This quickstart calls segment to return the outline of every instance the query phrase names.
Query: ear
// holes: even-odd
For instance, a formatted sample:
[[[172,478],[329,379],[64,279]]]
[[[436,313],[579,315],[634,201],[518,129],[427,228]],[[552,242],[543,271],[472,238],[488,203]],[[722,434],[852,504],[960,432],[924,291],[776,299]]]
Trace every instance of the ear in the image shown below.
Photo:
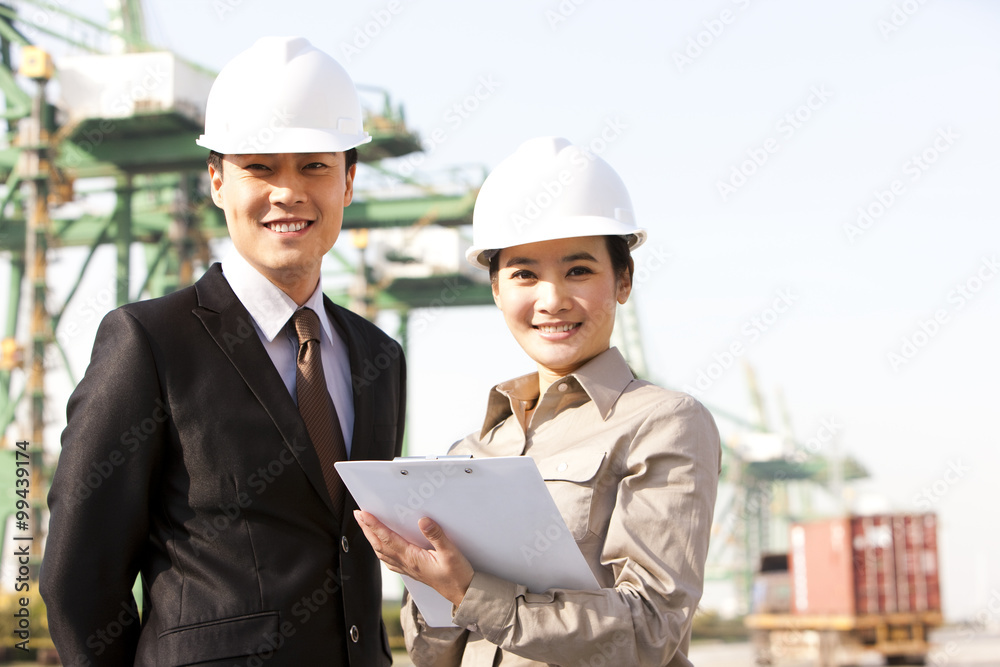
[[[630,295],[632,287],[632,277],[634,270],[634,261],[630,256],[629,261],[628,270],[620,275],[617,280],[617,293],[616,295],[618,303],[624,305],[627,301]]]
[[[345,183],[344,206],[348,206],[352,202],[353,194],[353,186],[357,165],[355,162],[347,171],[345,175]]]
[[[216,206],[220,208],[223,208],[221,189],[223,181],[222,172],[221,170],[216,170],[212,165],[208,165],[208,170],[210,179],[211,193],[212,199]]]
[[[492,292],[494,301],[497,307],[502,311],[502,306],[498,286],[498,281],[494,281],[492,284]]]

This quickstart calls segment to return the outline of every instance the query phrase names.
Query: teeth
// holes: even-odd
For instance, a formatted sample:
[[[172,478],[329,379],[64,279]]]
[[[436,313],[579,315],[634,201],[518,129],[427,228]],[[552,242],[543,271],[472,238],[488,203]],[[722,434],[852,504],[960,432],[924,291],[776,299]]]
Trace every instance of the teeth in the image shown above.
[[[564,324],[566,325],[550,326],[544,326],[542,325],[538,326],[539,331],[546,333],[554,333],[565,332],[575,328],[576,324]]]
[[[301,222],[287,223],[272,223],[266,226],[273,231],[281,233],[292,232],[298,231],[306,227],[308,223],[299,221]]]

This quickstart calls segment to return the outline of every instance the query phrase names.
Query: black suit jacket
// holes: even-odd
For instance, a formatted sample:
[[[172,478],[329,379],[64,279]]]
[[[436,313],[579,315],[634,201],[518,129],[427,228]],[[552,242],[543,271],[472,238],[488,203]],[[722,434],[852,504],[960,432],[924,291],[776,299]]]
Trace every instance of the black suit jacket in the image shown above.
[[[381,618],[381,576],[378,562],[350,512],[357,506],[349,497],[342,521],[335,522],[317,456],[296,406],[259,339],[249,316],[216,264],[194,286],[158,299],[130,304],[109,313],[99,327],[89,368],[70,399],[62,452],[49,495],[50,525],[40,580],[52,635],[65,665],[349,665],[368,667],[392,662]],[[355,422],[351,459],[389,459],[400,453],[404,425],[405,367],[401,348],[374,325],[326,300],[328,311],[348,346],[354,388]],[[139,572],[145,593],[141,622],[130,593]]]

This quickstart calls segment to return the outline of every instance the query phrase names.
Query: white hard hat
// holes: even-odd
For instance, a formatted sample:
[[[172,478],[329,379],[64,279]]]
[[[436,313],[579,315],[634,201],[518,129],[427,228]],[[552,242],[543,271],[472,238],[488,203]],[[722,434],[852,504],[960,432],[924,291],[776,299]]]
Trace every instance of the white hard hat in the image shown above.
[[[467,260],[475,266],[488,269],[490,259],[497,250],[527,243],[572,237],[614,235],[627,237],[630,249],[635,249],[646,240],[646,230],[636,227],[631,200],[623,181],[609,164],[594,154],[570,143],[566,138],[540,137],[525,142],[490,173],[480,189],[473,213],[473,244],[466,254]]]
[[[371,141],[371,136],[363,130],[361,109],[355,86],[347,73],[337,61],[301,37],[264,37],[229,62],[218,75],[209,94],[206,111],[205,131],[195,143],[222,154],[341,152]]]

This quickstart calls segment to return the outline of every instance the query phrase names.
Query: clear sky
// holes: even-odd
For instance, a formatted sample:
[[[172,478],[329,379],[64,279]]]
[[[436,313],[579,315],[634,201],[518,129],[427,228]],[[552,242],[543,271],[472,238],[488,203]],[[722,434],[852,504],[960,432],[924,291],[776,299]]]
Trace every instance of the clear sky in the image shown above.
[[[816,4],[786,0],[644,1],[562,0],[479,3],[455,0],[328,2],[304,0],[146,0],[147,30],[152,41],[215,69],[265,34],[301,34],[342,61],[357,82],[385,88],[406,110],[407,123],[425,137],[442,127],[445,138],[429,148],[425,169],[495,164],[531,136],[553,134],[591,145],[619,171],[632,193],[638,219],[649,231],[649,243],[636,254],[642,278],[634,292],[651,377],[670,388],[692,388],[709,406],[754,419],[742,362],[753,364],[774,425],[780,423],[775,396],[783,394],[796,440],[803,443],[836,425],[820,451],[849,453],[869,468],[873,479],[854,488],[852,509],[939,512],[945,610],[952,617],[972,616],[1000,587],[1000,507],[994,485],[1000,462],[997,421],[1000,324],[1000,128],[1000,6],[989,1],[849,0]],[[531,368],[492,307],[414,314],[428,324],[410,339],[410,441],[413,452],[439,452],[481,422],[490,385]],[[738,439],[741,427],[719,419],[725,438]],[[93,16],[104,16],[101,2],[79,2]],[[474,109],[457,117],[455,108],[478,94]],[[85,350],[73,359],[79,374],[87,361]]]

